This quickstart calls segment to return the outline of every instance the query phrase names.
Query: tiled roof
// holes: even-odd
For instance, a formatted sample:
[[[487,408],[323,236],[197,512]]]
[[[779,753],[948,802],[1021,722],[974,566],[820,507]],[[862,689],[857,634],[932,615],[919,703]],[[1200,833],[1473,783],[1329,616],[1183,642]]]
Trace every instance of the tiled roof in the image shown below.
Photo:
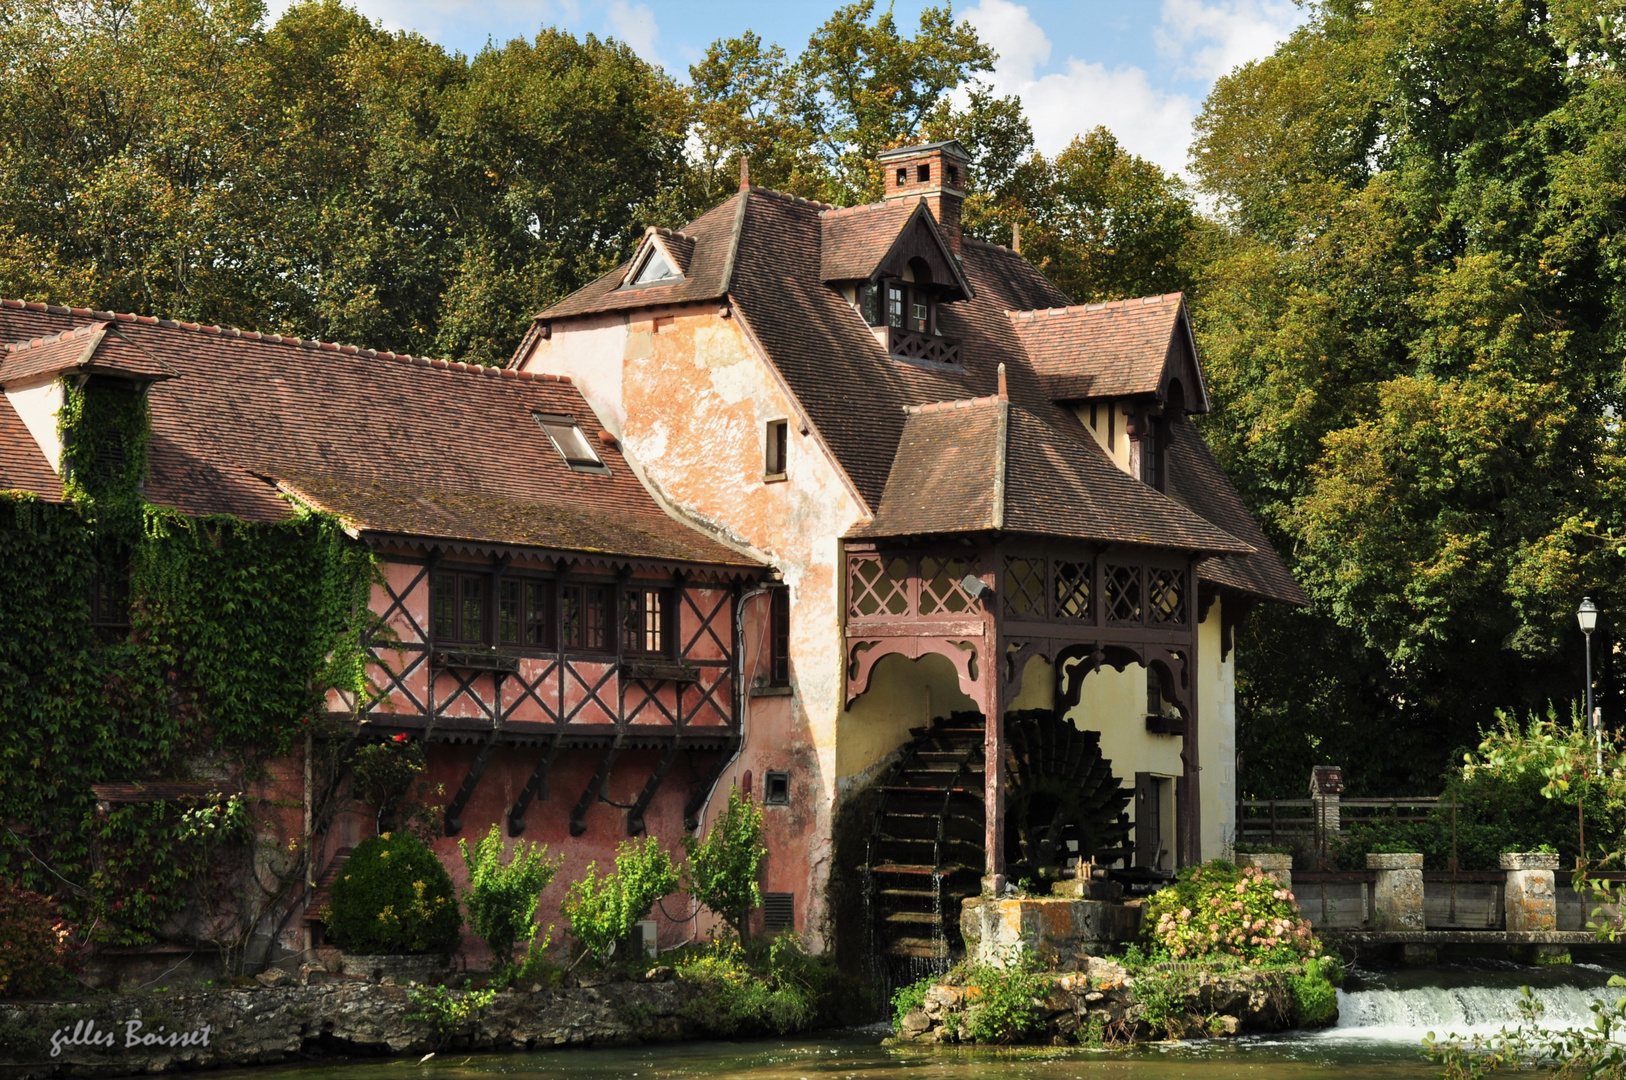
[[[1115,493],[1110,502],[1092,503],[1103,516],[1118,516],[1123,535],[1192,548],[1220,541],[1209,532],[1202,542],[1188,512],[1112,467],[1070,410],[1056,404],[1056,379],[1073,378],[1080,357],[1109,355],[1099,386],[1115,394],[1154,391],[1180,320],[1180,296],[1077,307],[1020,254],[965,237],[960,244],[960,268],[975,295],[938,309],[940,332],[962,342],[959,370],[893,361],[838,291],[825,283],[830,273],[851,273],[880,243],[868,239],[869,222],[892,221],[885,206],[842,211],[755,187],[722,204],[683,231],[695,237],[694,262],[713,259],[708,244],[727,250],[726,293],[744,330],[757,341],[790,388],[814,429],[871,511],[882,509],[912,406],[990,396],[996,392],[998,366],[1006,365],[1013,413],[1022,410],[1011,460],[1028,453],[1033,477],[1052,467],[1074,469],[1076,482]],[[1217,532],[1256,550],[1207,563],[1210,579],[1276,598],[1302,595],[1256,526],[1233,518],[1242,503],[1215,465],[1178,442],[1170,450],[1169,473],[1178,474],[1188,460],[1204,486],[1223,490],[1206,501],[1192,496],[1183,504],[1206,516]],[[542,314],[543,321],[600,310],[619,275],[614,273]],[[1006,512],[1012,521],[1024,520],[1020,499],[1031,499],[1035,526],[1057,511],[1041,480],[1028,487],[1012,486]],[[846,220],[864,257],[848,264],[824,249],[828,228]],[[927,524],[900,521],[889,505],[883,527],[912,531]],[[661,301],[651,291],[639,305],[683,301],[693,293]],[[1080,534],[1106,525],[1066,525]],[[1084,364],[1083,374],[1094,382],[1098,373]]]
[[[7,397],[0,393],[0,490],[20,490],[35,493],[51,501],[61,501],[62,495],[60,480]]]
[[[694,238],[684,233],[655,227],[652,231],[659,237],[663,245],[675,261],[677,270],[687,275],[695,246]]]
[[[1057,401],[1157,393],[1176,332],[1184,332],[1180,317],[1184,302],[1182,294],[1172,294],[1089,305],[1029,311],[1011,311],[1009,316],[1048,394]]]
[[[174,373],[159,361],[131,342],[106,320],[26,341],[7,344],[0,354],[0,386],[12,386],[49,379],[71,370],[120,376],[146,381],[170,378]]]
[[[822,214],[822,229],[820,279],[824,281],[845,281],[869,278],[892,247],[904,225],[920,206],[918,202],[893,201],[856,207],[825,210]]]
[[[1106,458],[1092,438],[1059,431],[1029,411],[994,397],[923,406],[910,411],[881,503],[873,519],[852,531],[854,536],[873,538],[990,531],[1248,555],[1255,549],[1152,488],[1127,476]]]
[[[630,268],[630,260],[544,310],[536,317],[541,320],[591,313],[677,303],[686,303],[722,299],[728,292],[739,206],[743,196],[738,195],[716,207],[685,227],[682,234],[690,246],[682,278],[669,283],[620,288]]]
[[[432,538],[507,544],[729,566],[756,564],[672,518],[654,503],[615,446],[594,443],[610,474],[573,473],[532,418],[535,412],[572,415],[593,440],[599,421],[570,381],[248,332],[0,301],[0,333],[39,337],[66,321],[113,323],[118,335],[177,374],[150,390],[152,437],[147,499],[194,514],[225,512],[253,520],[283,519],[291,510],[276,484],[303,490],[360,528]]]

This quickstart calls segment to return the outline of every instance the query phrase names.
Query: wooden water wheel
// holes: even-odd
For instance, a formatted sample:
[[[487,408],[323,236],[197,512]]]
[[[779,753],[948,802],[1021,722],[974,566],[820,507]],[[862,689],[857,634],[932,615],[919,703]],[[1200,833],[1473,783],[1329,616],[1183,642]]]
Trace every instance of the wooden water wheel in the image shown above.
[[[878,786],[880,798],[870,832],[864,873],[865,893],[877,951],[888,955],[943,960],[964,950],[958,924],[962,900],[979,892],[985,864],[984,765],[985,722],[981,713],[961,711],[919,730]],[[1007,876],[1012,880],[1051,876],[1081,855],[1108,863],[1124,857],[1129,825],[1123,812],[1130,798],[1100,754],[1098,733],[1082,732],[1045,709],[1009,713],[1006,718]]]

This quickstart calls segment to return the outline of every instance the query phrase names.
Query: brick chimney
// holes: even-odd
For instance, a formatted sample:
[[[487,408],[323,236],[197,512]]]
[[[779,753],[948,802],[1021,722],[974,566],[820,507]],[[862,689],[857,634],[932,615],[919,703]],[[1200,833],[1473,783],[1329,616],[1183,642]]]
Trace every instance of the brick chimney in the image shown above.
[[[886,186],[885,201],[925,201],[955,252],[959,252],[961,239],[960,224],[970,154],[957,140],[942,142],[894,149],[880,153],[878,160],[883,170]]]

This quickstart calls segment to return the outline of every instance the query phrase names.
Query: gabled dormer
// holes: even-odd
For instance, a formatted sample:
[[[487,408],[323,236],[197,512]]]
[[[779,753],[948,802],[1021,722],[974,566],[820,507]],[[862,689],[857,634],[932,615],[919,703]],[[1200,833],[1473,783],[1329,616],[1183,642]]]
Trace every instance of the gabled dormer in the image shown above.
[[[1166,490],[1169,425],[1185,422],[1190,414],[1208,412],[1209,404],[1184,296],[1177,293],[1108,303],[1010,313],[1012,323],[1050,400],[1071,408],[1111,459],[1124,471],[1161,490]]]
[[[667,285],[677,283],[685,277],[694,248],[694,240],[684,234],[650,226],[621,283],[621,288],[635,288],[656,285]]]
[[[924,201],[895,200],[856,208],[826,210],[822,216],[821,276],[827,285],[839,289],[892,358],[903,361],[949,364],[959,363],[960,340],[945,332],[939,317],[943,306],[974,297],[974,293],[949,242]]]

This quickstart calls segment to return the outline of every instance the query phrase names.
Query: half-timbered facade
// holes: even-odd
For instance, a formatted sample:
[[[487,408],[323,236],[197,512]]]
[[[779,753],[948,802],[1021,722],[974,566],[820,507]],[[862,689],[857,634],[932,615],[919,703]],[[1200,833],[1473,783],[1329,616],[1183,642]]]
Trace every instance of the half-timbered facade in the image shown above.
[[[629,835],[656,835],[676,856],[742,738],[746,681],[771,664],[768,648],[749,647],[771,617],[764,563],[673,518],[655,503],[569,380],[144,318],[6,301],[0,307],[0,456],[0,486],[62,498],[56,416],[63,379],[120,379],[146,389],[152,428],[145,499],[195,515],[228,514],[249,521],[281,521],[305,508],[331,513],[376,556],[375,627],[367,643],[370,700],[328,697],[342,760],[358,745],[402,738],[427,744],[427,776],[443,860],[456,879],[463,873],[456,842],[500,824],[507,834],[546,842],[564,858],[559,887],[544,898],[542,917],[555,922],[562,889],[592,861],[605,864]],[[316,927],[322,882],[337,873],[348,849],[377,829],[376,816],[356,801],[311,839],[310,876],[283,944],[300,949]],[[272,763],[273,788],[259,792],[269,806],[311,805],[296,762]],[[695,924],[658,919],[657,938],[667,946],[697,933]],[[283,844],[300,830],[296,816],[280,823]]]

